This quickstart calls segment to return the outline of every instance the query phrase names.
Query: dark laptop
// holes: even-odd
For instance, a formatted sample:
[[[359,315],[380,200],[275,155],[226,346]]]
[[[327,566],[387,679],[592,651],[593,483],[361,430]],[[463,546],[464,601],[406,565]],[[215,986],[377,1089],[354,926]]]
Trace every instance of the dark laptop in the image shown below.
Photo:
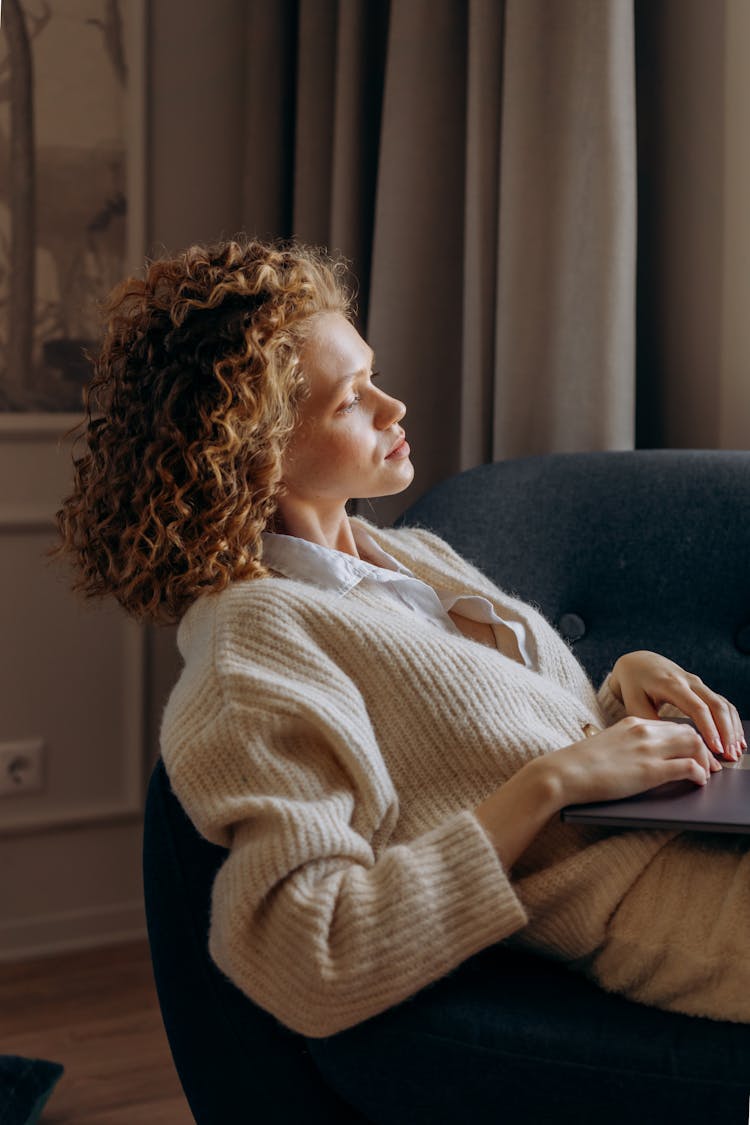
[[[750,749],[736,763],[720,758],[723,769],[712,773],[705,786],[686,780],[670,782],[627,798],[566,806],[560,812],[561,819],[567,822],[618,827],[659,828],[736,833],[750,833]],[[750,721],[742,720],[746,740],[750,746]]]

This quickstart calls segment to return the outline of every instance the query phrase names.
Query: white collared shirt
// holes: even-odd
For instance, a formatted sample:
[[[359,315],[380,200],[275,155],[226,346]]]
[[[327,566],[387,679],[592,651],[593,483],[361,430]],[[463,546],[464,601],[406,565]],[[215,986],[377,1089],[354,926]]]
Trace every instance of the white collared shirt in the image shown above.
[[[488,599],[479,595],[460,595],[442,588],[434,588],[415,576],[413,572],[381,548],[363,528],[351,523],[354,540],[360,554],[366,554],[373,562],[298,537],[268,532],[262,532],[264,565],[289,578],[310,582],[324,589],[336,591],[343,596],[360,582],[380,583],[388,594],[418,614],[431,620],[449,632],[461,632],[448,615],[449,609],[474,621],[489,624],[492,628],[498,650],[503,651],[498,626],[509,627],[516,636],[520,652],[527,667],[536,670],[529,654],[524,624],[499,617]]]

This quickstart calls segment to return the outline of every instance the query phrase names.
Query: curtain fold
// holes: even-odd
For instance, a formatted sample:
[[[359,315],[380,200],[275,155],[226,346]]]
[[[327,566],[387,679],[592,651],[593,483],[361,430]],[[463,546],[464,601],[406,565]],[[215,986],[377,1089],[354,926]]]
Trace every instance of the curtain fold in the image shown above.
[[[300,0],[297,66],[293,232],[304,232],[308,241],[324,244],[329,242],[334,154],[334,124],[337,99],[349,96],[349,91],[341,87],[337,66],[338,0]]]
[[[276,0],[270,4],[263,0],[246,0],[243,27],[241,13],[237,14],[234,26],[245,47],[243,64],[245,125],[243,134],[235,139],[244,154],[241,210],[238,227],[257,237],[268,238],[288,236],[294,226],[295,168],[295,122],[297,98],[297,55],[298,33],[296,0]]]
[[[387,0],[349,0],[340,5],[337,59],[338,84],[334,117],[334,159],[328,244],[330,248],[344,252],[354,264],[358,288],[359,328],[366,331],[369,300],[376,190],[378,175],[383,95],[390,5]]]
[[[634,435],[636,207],[635,110],[632,3],[628,0],[570,0],[553,6],[541,0],[508,0],[506,19],[506,62],[502,128],[498,305],[493,458],[578,449],[633,448]]]
[[[466,125],[464,235],[464,275],[462,309],[462,335],[459,469],[464,469],[493,460],[493,436],[491,426],[495,401],[496,337],[495,320],[497,303],[500,165],[501,161],[501,127],[504,67],[503,52],[505,5],[493,0],[471,0],[469,8]]]

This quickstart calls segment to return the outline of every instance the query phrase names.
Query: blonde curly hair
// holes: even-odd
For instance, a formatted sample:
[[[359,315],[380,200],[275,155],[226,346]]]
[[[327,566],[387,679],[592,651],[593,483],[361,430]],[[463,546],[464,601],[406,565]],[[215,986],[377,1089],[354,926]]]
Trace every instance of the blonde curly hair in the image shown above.
[[[351,294],[345,282],[346,264],[321,250],[292,242],[266,243],[240,236],[228,241],[191,246],[174,256],[148,261],[144,280],[127,277],[99,304],[106,330],[85,395],[84,452],[74,459],[74,489],[56,515],[60,541],[49,553],[52,557],[69,556],[78,570],[72,588],[90,598],[110,594],[135,618],[159,624],[175,623],[201,593],[224,589],[233,580],[263,578],[270,573],[261,561],[261,531],[282,529],[277,512],[284,450],[298,421],[300,404],[309,393],[298,355],[316,313],[335,311],[351,319]]]

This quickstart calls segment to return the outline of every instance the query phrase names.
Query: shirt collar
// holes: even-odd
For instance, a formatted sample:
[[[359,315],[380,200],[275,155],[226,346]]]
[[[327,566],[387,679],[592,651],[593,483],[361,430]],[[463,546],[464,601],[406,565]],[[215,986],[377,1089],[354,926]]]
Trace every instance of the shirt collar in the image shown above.
[[[377,562],[372,562],[298,537],[264,531],[261,536],[263,545],[262,558],[265,565],[288,578],[311,582],[320,587],[343,595],[351,590],[364,578],[387,582],[403,577],[414,577],[413,572],[378,545],[370,534],[351,518],[350,524],[357,549]]]

